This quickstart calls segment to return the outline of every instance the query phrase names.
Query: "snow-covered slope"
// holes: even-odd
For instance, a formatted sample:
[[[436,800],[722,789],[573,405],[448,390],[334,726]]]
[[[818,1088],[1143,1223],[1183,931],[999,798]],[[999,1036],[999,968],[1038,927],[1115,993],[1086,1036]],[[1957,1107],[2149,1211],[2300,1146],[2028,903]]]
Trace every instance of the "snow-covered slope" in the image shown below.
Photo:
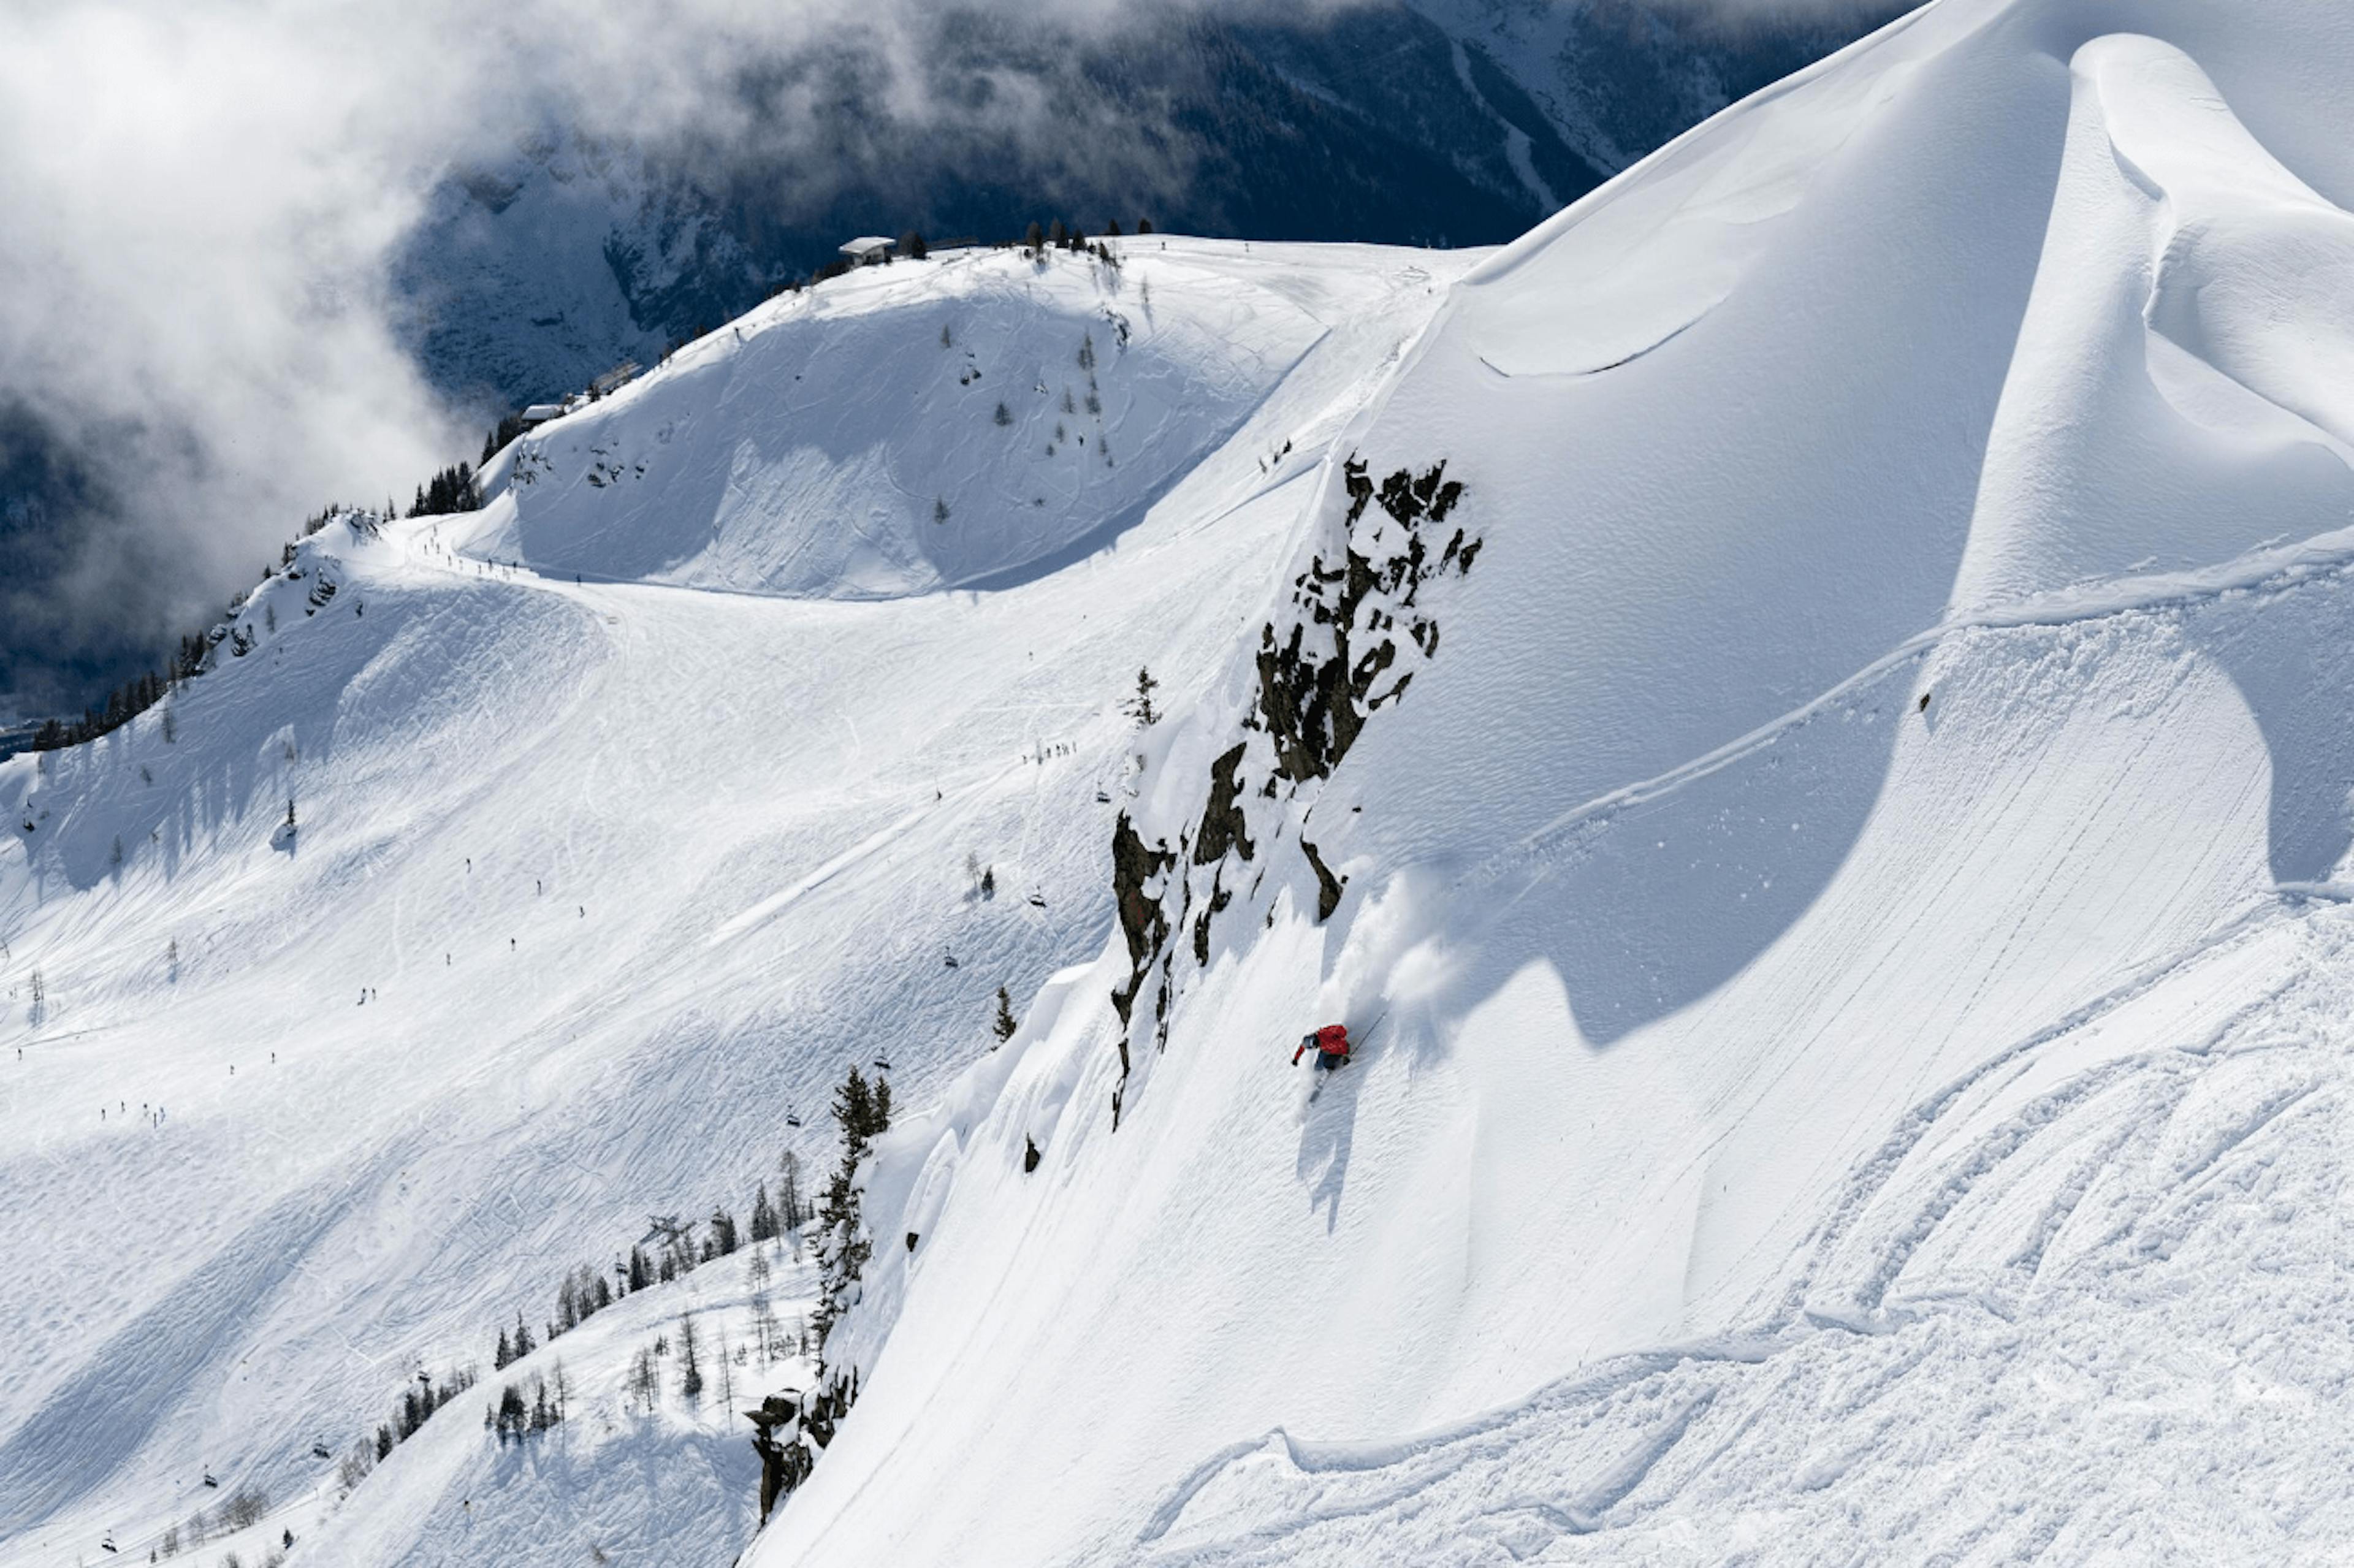
[[[504,493],[467,535],[470,548],[550,573],[810,597],[887,598],[1037,572],[1117,537],[1242,423],[1331,327],[1328,300],[1285,287],[1289,275],[1237,275],[1216,253],[1140,240],[1135,280],[1092,256],[1027,260],[990,249],[860,270],[827,287],[779,297],[606,400],[522,439],[490,474]]]
[[[555,1345],[616,1439],[578,1414],[540,1459],[497,1447],[482,1427],[493,1337],[522,1310],[537,1333],[568,1270],[604,1267],[646,1233],[648,1214],[745,1213],[785,1146],[819,1169],[832,1152],[825,1098],[848,1065],[886,1058],[903,1105],[921,1103],[985,1050],[998,986],[1023,1004],[1051,972],[1098,951],[1108,927],[1100,858],[1128,776],[1139,666],[1174,690],[1198,690],[1224,662],[1282,557],[1325,443],[1475,255],[1170,242],[1111,270],[1066,255],[1040,269],[1009,254],[857,280],[696,351],[539,438],[555,450],[578,426],[654,452],[665,421],[719,454],[772,439],[793,463],[791,405],[859,461],[950,473],[906,423],[935,369],[836,355],[795,334],[799,311],[889,348],[911,307],[900,280],[945,280],[920,346],[944,363],[938,329],[951,321],[990,384],[1074,359],[1089,328],[1039,301],[1231,331],[1199,379],[1169,386],[1182,361],[1093,322],[1117,485],[1133,470],[1166,493],[1072,486],[1128,525],[1073,561],[981,589],[866,602],[706,591],[493,565],[536,546],[619,577],[652,570],[596,503],[709,550],[712,476],[684,466],[549,503],[587,539],[575,555],[505,500],[478,518],[333,522],[245,603],[209,673],[94,746],[0,763],[0,940],[5,940],[0,1180],[25,1241],[0,1295],[0,1561],[49,1563],[137,1543],[248,1485],[287,1505],[298,1562],[567,1562],[659,1540],[665,1561],[726,1561],[754,1519],[744,1423],[715,1409],[629,1417],[612,1373],[701,1291],[746,1293],[736,1259],[626,1302]],[[393,1455],[332,1520],[334,1461],[375,1430],[414,1372],[475,1363],[485,1379]],[[968,445],[977,549],[1018,544],[987,533],[987,485],[1031,461]],[[769,512],[809,556],[843,545],[859,520]],[[789,1324],[804,1313],[779,1266],[775,1305]],[[1083,526],[1083,503],[1056,492],[1056,526]],[[993,871],[993,898],[973,893],[967,856]],[[743,1344],[740,1310],[705,1316]]]
[[[2337,5],[1946,2],[1698,130],[1480,268],[1342,441],[1377,495],[1332,461],[1310,527],[1236,659],[1147,769],[1127,931],[988,1088],[897,1134],[877,1194],[908,1191],[936,1244],[871,1287],[859,1410],[755,1561],[1806,1561],[2341,1555],[2354,1531],[2333,1479],[2349,1446],[2344,1116],[2354,551],[2345,349],[2354,166],[2334,109],[2354,87],[2354,22]],[[1373,1032],[1357,1066],[1306,1108],[1289,1043],[1334,1016]]]
[[[889,1057],[901,1108],[864,1189],[875,1260],[825,1358],[861,1383],[841,1431],[749,1563],[2336,1560],[2348,1552],[2354,1289],[2342,1219],[2354,1024],[2354,470],[2349,467],[2354,19],[2323,0],[1945,0],[1691,133],[1491,258],[1156,242],[1117,268],[998,255],[885,271],[766,309],[515,450],[477,516],[324,532],[244,609],[222,668],[98,747],[0,765],[10,1030],[0,1181],[36,1228],[1,1294],[0,1561],[48,1562],[137,1542],[204,1499],[202,1466],[293,1499],[294,1563],[717,1561],[747,1541],[750,1467],[710,1400],[632,1408],[627,1368],[689,1309],[741,1340],[754,1281],[728,1260],[624,1300],[529,1362],[575,1357],[588,1411],[535,1447],[497,1445],[471,1388],[338,1506],[309,1444],[340,1449],[417,1369],[457,1366],[576,1263],[610,1260],[657,1214],[737,1205],[849,1062]],[[1299,1031],[1339,1018],[1361,1050],[1312,1096]],[[1140,735],[1117,705],[1149,663],[1175,715]],[[1024,1017],[994,1053],[985,1025],[1001,980]],[[1090,336],[1103,422],[1076,414]],[[789,1315],[810,1285],[769,1257]]]

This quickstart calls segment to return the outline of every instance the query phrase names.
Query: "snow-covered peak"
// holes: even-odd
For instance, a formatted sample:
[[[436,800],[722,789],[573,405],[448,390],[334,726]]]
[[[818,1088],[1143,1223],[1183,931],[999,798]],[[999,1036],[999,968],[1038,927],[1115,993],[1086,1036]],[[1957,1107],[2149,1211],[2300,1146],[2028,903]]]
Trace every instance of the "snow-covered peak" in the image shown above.
[[[588,580],[646,581],[787,596],[872,599],[985,583],[1106,546],[1234,431],[1326,330],[1333,296],[1278,263],[1258,268],[1238,247],[1142,238],[1121,246],[1117,262],[1083,252],[975,249],[868,269],[774,301],[694,344],[611,397],[522,438],[491,480],[504,493],[467,537],[470,549]]]
[[[832,1156],[828,1097],[854,1063],[921,1107],[988,1050],[1001,986],[1019,1009],[1105,940],[1104,847],[1132,788],[1139,669],[1175,694],[1203,690],[1257,622],[1328,444],[1477,254],[1171,241],[1129,244],[1117,290],[1100,260],[988,256],[855,272],[766,311],[528,439],[559,463],[573,432],[703,452],[600,490],[567,468],[519,507],[512,486],[479,514],[331,520],[236,605],[204,672],[94,744],[0,761],[0,1185],[47,1239],[0,1283],[0,1548],[9,1565],[180,1547],[263,1562],[292,1531],[295,1564],[626,1556],[725,1562],[758,1520],[745,1399],[807,1378],[808,1272],[770,1242],[765,1288],[737,1254],[623,1301],[507,1371],[492,1355],[520,1317],[537,1338],[578,1269],[610,1280],[654,1216],[745,1215],[792,1152],[809,1196]],[[716,500],[739,450],[890,512],[893,464],[962,497],[936,564],[868,549],[870,514]],[[988,380],[1067,376],[1073,450],[1046,456],[1061,380],[978,443],[957,369],[977,340]],[[562,1361],[574,1392],[568,1419],[525,1448],[484,1425],[509,1387],[534,1400]],[[690,1397],[676,1351],[686,1314],[757,1361]],[[451,1399],[376,1461],[375,1433],[425,1385]],[[1073,474],[1025,539],[1002,489]],[[754,515],[781,541],[758,592],[711,591],[762,542]],[[1076,434],[1112,433],[1114,465],[1081,469]],[[223,1533],[222,1506],[259,1497],[267,1515]],[[1089,335],[1104,417],[1085,410]],[[1107,307],[1133,312],[1126,359]],[[617,518],[669,542],[641,553]],[[838,351],[814,317],[874,352]]]
[[[909,1133],[877,1191],[920,1192],[928,1249],[883,1265],[858,1412],[755,1561],[1219,1562],[1815,1560],[2176,1542],[2191,1557],[2270,1552],[2297,1531],[2241,1488],[2247,1475],[2300,1476],[2349,1356],[2292,1344],[2349,1303],[2327,1199],[2349,1171],[2327,1121],[2351,1103],[2343,912],[2354,768],[2343,331],[2348,153],[2323,131],[2354,83],[2354,32],[2338,7],[1946,0],[1694,131],[1467,277],[1328,460],[1302,535],[1255,630],[1174,735],[1159,743],[1113,866],[1122,925],[1104,958],[1023,1048],[990,1106]],[[1299,1031],[1338,1019],[1361,1034],[1358,1060],[1310,1104]],[[2080,1431],[2148,1412],[2130,1478]],[[1416,556],[1423,477],[1463,489]],[[1476,541],[1476,567],[1422,580],[1421,566]],[[2263,1455],[2218,1483],[2216,1455]],[[2341,1543],[2354,1520],[2300,1515]],[[1290,759],[1305,730],[1330,768]]]
[[[302,1563],[567,1562],[636,1552],[755,1564],[2232,1558],[2343,1555],[2353,1298],[2338,1214],[2354,1097],[2354,567],[2344,334],[2354,22],[2319,1],[1946,0],[1706,124],[1497,256],[1129,241],[1120,262],[983,253],[866,270],[769,306],[510,449],[479,514],[325,531],[239,611],[246,649],[98,745],[0,764],[12,1070],[0,1182],[44,1230],[1,1292],[0,1561],[152,1543],[220,1481],[270,1491]],[[553,1290],[801,1158],[830,1159],[822,1106],[851,1065],[890,1074],[899,1112],[852,1177],[871,1252],[823,1360],[856,1402],[758,1538],[741,1419],[679,1375],[686,1315],[742,1342],[758,1311],[751,1262],[724,1254],[565,1334],[585,1408],[522,1447],[499,1439],[495,1380],[461,1387],[347,1498],[326,1463],[418,1377],[459,1370]],[[1303,1030],[1341,1022],[1356,1045],[1336,1075],[1298,1061]],[[748,1388],[808,1377],[797,1336]],[[777,1292],[816,1287],[770,1244]]]

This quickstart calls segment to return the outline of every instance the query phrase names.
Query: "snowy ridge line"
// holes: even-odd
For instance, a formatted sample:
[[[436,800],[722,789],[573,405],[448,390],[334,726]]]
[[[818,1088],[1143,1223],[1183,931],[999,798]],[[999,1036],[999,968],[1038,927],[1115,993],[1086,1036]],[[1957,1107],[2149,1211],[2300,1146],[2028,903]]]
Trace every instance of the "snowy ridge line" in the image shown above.
[[[1761,110],[1843,69],[1856,58],[1888,45],[1915,26],[1935,7],[1925,5],[1911,10],[1868,34],[1760,89],[1716,114],[1686,130],[1624,168],[1511,244],[1463,278],[1460,286],[1468,288],[1500,282],[1597,210],[1621,198],[1622,193],[1659,175],[1659,171],[1704,143],[1711,142]]]
[[[1511,867],[1560,849],[1562,841],[1590,821],[1661,797],[1766,748],[1843,699],[1883,678],[1904,662],[1924,658],[1946,638],[1966,631],[2055,628],[2220,599],[2235,592],[2282,592],[2354,574],[2354,527],[2316,536],[2295,545],[2253,551],[2214,567],[2191,571],[2110,579],[2106,586],[2120,591],[2095,593],[2090,588],[2064,589],[1955,616],[1907,639],[1894,649],[1808,700],[1723,746],[1666,771],[1594,797],[1533,831],[1511,848],[1491,855],[1463,873],[1457,885],[1491,883]],[[2284,885],[2281,891],[2311,896],[2354,898],[2354,885],[2333,884]]]

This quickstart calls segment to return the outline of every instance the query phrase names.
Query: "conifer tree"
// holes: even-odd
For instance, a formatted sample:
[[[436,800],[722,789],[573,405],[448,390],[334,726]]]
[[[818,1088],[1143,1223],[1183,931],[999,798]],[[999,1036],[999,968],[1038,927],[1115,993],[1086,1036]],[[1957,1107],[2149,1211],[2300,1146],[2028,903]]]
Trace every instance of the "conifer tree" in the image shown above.
[[[691,1402],[697,1400],[704,1387],[704,1381],[698,1361],[695,1319],[691,1313],[681,1316],[680,1324],[680,1340],[682,1357],[681,1392]]]
[[[1009,991],[1002,984],[997,992],[997,1012],[991,1026],[996,1039],[1001,1043],[1010,1038],[1016,1031],[1018,1024],[1011,1010]]]
[[[864,1235],[860,1208],[859,1168],[875,1137],[889,1125],[889,1090],[887,1081],[879,1079],[873,1089],[854,1065],[837,1091],[832,1110],[842,1139],[842,1157],[819,1205],[817,1216],[821,1228],[818,1244],[822,1285],[814,1317],[821,1344],[843,1312],[856,1300],[856,1287],[872,1255],[872,1241]]]
[[[752,1242],[756,1245],[774,1239],[779,1232],[775,1213],[769,1202],[764,1181],[758,1184],[756,1191],[756,1201],[749,1218],[749,1235]]]
[[[778,1216],[781,1229],[798,1231],[809,1218],[801,1190],[801,1161],[797,1152],[787,1149],[779,1158],[780,1183]]]

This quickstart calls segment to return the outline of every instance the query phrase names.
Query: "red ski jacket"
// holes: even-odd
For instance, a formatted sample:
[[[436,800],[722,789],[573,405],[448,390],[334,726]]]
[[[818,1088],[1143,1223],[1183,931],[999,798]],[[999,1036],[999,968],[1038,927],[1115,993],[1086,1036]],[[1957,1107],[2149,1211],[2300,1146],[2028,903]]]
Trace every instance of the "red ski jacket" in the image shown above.
[[[1312,1043],[1323,1055],[1346,1059],[1351,1050],[1345,1024],[1332,1024],[1320,1028],[1296,1050],[1292,1061],[1295,1066]]]

